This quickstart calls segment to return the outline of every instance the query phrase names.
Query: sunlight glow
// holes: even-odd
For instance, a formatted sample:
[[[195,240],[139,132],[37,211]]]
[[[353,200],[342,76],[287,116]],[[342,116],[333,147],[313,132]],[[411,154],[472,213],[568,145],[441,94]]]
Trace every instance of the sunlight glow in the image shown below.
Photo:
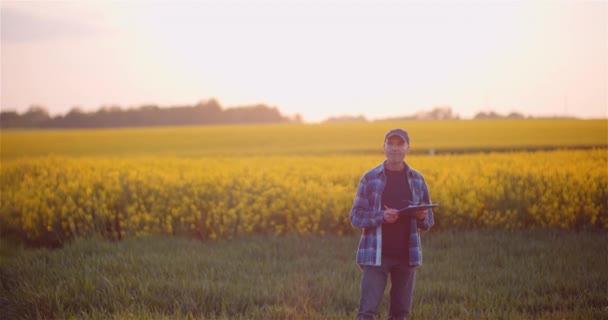
[[[235,1],[173,2],[6,2],[2,4],[2,109],[26,110],[31,104],[42,104],[54,113],[64,113],[74,106],[93,111],[103,105],[137,106],[148,102],[161,105],[190,104],[215,96],[226,107],[262,103],[278,107],[286,114],[301,113],[307,121],[318,121],[332,115],[363,114],[370,118],[405,115],[447,104],[463,117],[471,117],[478,111],[490,109],[504,113],[515,111],[535,115],[573,115],[581,117],[607,117],[607,47],[606,2],[447,2],[366,2]]]

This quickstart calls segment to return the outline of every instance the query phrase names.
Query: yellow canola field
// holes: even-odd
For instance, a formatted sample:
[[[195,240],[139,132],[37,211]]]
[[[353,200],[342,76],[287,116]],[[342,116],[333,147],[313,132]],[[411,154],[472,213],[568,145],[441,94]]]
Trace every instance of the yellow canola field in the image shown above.
[[[1,169],[0,235],[39,245],[59,245],[74,237],[99,237],[109,239],[153,234],[182,235],[205,239],[221,239],[247,234],[344,234],[359,232],[349,224],[349,213],[359,180],[363,173],[383,160],[382,156],[362,155],[358,156],[297,156],[180,158],[174,157],[101,157],[89,158],[53,157],[25,158],[3,161]],[[605,148],[596,150],[425,156],[409,156],[406,161],[425,176],[433,201],[441,204],[435,211],[436,228],[469,228],[496,227],[510,229],[539,227],[608,229],[608,154]]]

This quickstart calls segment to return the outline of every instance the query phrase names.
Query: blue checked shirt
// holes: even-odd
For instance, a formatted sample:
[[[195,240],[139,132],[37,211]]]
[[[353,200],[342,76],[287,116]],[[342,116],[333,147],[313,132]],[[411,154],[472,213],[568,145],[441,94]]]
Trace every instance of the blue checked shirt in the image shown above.
[[[364,265],[381,266],[382,226],[384,219],[381,204],[382,194],[386,183],[385,162],[369,171],[361,178],[353,206],[350,213],[350,220],[353,226],[363,229],[357,254],[357,264]],[[431,209],[425,220],[419,221],[412,216],[412,220],[409,241],[409,266],[418,266],[422,264],[422,254],[419,230],[429,230],[434,223],[433,213]],[[412,195],[412,202],[417,203],[431,203],[429,192],[425,181],[422,175],[405,164],[405,168]]]

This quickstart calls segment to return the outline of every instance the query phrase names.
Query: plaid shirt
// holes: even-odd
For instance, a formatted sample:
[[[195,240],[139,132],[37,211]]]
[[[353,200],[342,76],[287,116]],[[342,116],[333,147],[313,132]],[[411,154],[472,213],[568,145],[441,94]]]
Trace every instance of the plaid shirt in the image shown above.
[[[364,265],[381,266],[382,237],[383,211],[381,207],[381,200],[386,181],[384,162],[368,172],[361,178],[354,203],[350,213],[350,220],[353,226],[363,229],[357,254],[357,264]],[[409,241],[409,266],[418,266],[422,264],[422,256],[420,236],[418,229],[427,230],[434,224],[433,213],[431,209],[425,220],[419,221],[412,216],[412,220]],[[426,183],[421,174],[410,168],[405,162],[405,168],[412,195],[412,202],[417,203],[431,203],[430,197]]]

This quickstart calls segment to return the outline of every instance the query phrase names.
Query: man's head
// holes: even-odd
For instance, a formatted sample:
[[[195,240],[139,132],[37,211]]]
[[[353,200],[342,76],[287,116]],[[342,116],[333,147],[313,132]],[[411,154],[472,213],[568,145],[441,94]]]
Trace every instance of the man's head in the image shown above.
[[[407,132],[401,129],[392,129],[385,135],[384,146],[384,150],[386,157],[388,163],[395,165],[401,164],[404,160],[405,156],[409,151],[409,136]]]
[[[398,129],[392,129],[385,135],[385,139],[384,142],[386,143],[387,140],[392,137],[395,136],[400,138],[409,145],[409,137],[408,133],[404,130],[400,129],[396,128]]]

